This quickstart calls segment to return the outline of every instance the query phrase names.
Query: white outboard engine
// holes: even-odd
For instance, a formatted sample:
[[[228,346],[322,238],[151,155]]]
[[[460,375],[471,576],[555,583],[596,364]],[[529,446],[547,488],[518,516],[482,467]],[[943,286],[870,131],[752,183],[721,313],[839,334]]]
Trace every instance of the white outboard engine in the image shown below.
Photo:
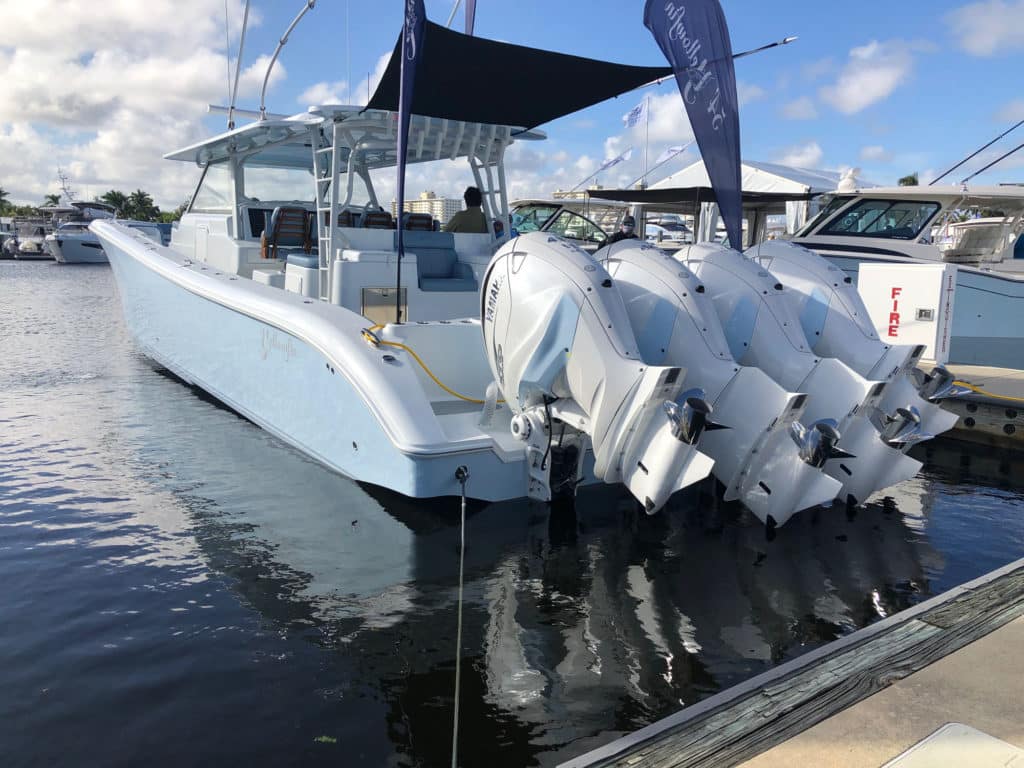
[[[644,362],[654,365],[674,364],[686,368],[685,389],[712,404],[715,423],[726,428],[706,431],[698,446],[715,460],[714,473],[725,486],[725,500],[740,499],[765,525],[782,525],[798,510],[833,502],[842,485],[801,455],[800,447],[790,434],[806,405],[807,395],[787,391],[759,369],[736,364],[709,296],[694,273],[661,250],[635,240],[624,240],[599,250],[594,256],[606,267],[621,294]]]
[[[937,401],[954,393],[951,375],[944,368],[936,368],[928,377],[915,368],[925,348],[921,345],[887,345],[878,337],[862,299],[849,277],[839,268],[807,248],[787,241],[772,240],[754,246],[745,252],[781,281],[794,301],[803,332],[815,354],[839,359],[865,378],[887,382],[886,391],[878,407],[876,422],[884,438],[894,446],[906,450],[915,443],[951,429],[959,417],[937,405]]]
[[[482,322],[486,352],[496,382],[514,415],[511,429],[526,444],[530,497],[547,501],[560,486],[573,486],[582,478],[584,452],[592,445],[595,477],[609,483],[623,482],[650,514],[662,507],[673,492],[709,476],[714,461],[696,448],[711,409],[695,396],[677,406],[685,372],[676,366],[649,366],[642,361],[622,300],[608,273],[589,254],[560,239],[543,233],[528,233],[503,245],[491,260],[482,289]],[[560,466],[570,468],[562,478],[551,475],[557,451]]]
[[[785,287],[776,277],[740,252],[715,244],[703,243],[682,248],[675,255],[692,269],[710,293],[730,350],[739,364],[757,366],[785,389],[806,393],[809,399],[802,418],[813,428],[804,430],[798,422],[793,431],[807,459],[824,467],[825,472],[843,484],[839,497],[847,502],[860,503],[877,490],[914,476],[922,465],[884,442],[871,418],[885,393],[885,382],[869,381],[837,359],[815,355],[804,335],[794,304],[785,294]]]

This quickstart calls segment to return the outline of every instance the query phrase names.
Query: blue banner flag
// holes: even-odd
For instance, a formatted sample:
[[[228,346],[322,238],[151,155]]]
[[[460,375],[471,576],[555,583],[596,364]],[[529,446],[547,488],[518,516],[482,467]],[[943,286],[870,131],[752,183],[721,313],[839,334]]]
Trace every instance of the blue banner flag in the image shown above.
[[[397,279],[396,302],[396,322],[401,322],[401,262],[404,257],[403,219],[407,152],[416,68],[417,63],[423,54],[422,50],[426,17],[423,0],[406,0],[404,21],[402,35],[402,51],[400,75],[400,84],[397,147],[397,214],[398,218],[397,237]]]
[[[717,0],[646,0],[643,23],[651,32],[672,67],[698,145],[721,211],[731,246],[742,249],[742,206],[740,141],[736,87],[730,39],[725,17]]]
[[[475,20],[476,0],[466,0],[465,7],[465,34],[472,36],[474,31]]]

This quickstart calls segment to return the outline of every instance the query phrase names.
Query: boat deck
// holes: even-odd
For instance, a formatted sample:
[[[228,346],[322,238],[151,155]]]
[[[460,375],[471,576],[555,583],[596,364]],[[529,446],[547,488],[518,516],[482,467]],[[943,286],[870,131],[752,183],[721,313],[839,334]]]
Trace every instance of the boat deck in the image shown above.
[[[562,768],[724,766],[748,765],[756,768],[786,765],[876,766],[894,757],[945,723],[958,720],[1024,747],[1024,712],[1018,702],[1024,683],[1021,660],[1024,631],[1024,563],[1023,559],[829,644],[564,764]]]

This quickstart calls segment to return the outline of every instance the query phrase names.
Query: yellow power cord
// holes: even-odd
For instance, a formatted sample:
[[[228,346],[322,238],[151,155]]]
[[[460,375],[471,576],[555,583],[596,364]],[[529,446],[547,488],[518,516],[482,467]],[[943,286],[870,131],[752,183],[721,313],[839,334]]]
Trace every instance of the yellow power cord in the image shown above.
[[[966,388],[974,392],[990,398],[1002,400],[1010,402],[1020,403],[1024,403],[1024,398],[1020,398],[992,393],[982,388],[964,381],[955,380],[954,385]]]
[[[397,348],[408,352],[433,381],[443,390],[454,397],[467,402],[478,404],[485,404],[485,400],[465,396],[455,391],[441,382],[438,378],[412,348],[402,343],[382,339],[374,333],[382,328],[384,324],[378,324],[362,330],[362,337],[369,343],[375,346],[387,346]],[[498,399],[496,403],[504,403],[504,399]]]

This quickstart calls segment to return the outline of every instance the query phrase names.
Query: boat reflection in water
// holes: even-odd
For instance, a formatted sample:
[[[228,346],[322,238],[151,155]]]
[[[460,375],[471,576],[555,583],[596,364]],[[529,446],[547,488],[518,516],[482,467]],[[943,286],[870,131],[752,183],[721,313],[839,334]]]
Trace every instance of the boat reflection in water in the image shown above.
[[[461,747],[467,764],[554,764],[928,597],[945,569],[945,555],[928,543],[929,518],[938,493],[927,473],[899,486],[852,514],[839,506],[802,513],[770,540],[754,517],[704,485],[679,494],[664,512],[649,518],[626,493],[602,487],[583,491],[575,502],[552,507],[521,502],[471,506],[467,524]],[[173,493],[189,510],[200,555],[240,598],[289,639],[310,641],[320,649],[327,677],[380,702],[363,716],[386,720],[389,747],[415,763],[438,765],[449,759],[457,598],[458,499],[417,502],[332,475],[248,424],[224,415],[229,424],[189,443],[195,452],[148,456],[164,469],[154,482]],[[379,738],[380,722],[367,722],[363,739]]]

